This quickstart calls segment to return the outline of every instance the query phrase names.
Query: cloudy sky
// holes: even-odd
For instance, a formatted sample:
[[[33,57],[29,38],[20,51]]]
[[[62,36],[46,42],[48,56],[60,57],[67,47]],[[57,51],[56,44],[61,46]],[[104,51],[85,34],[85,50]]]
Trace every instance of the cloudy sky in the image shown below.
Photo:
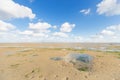
[[[70,0],[0,0],[0,42],[120,42],[120,0]]]

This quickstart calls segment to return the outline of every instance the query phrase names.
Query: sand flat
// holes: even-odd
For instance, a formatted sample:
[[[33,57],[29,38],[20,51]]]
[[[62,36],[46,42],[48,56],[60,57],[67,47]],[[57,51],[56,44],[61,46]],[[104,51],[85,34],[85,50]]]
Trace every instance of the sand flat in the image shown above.
[[[71,49],[74,47],[88,47],[88,46],[97,48],[95,47],[110,45],[108,44],[103,44],[105,45],[99,44],[94,44],[94,46],[90,46],[90,44],[86,45],[88,44],[82,45],[84,44],[77,44],[77,43],[73,45],[73,42],[71,45],[70,43],[62,44],[55,43],[53,44],[48,43],[44,44],[30,44],[26,43],[28,44],[13,44],[15,45],[7,44],[1,44],[1,46],[5,46],[0,48],[0,80],[119,80],[120,78],[119,73],[120,75],[120,62],[119,55],[116,55],[120,53],[119,52],[115,53],[104,52],[100,51],[86,50],[81,50]],[[58,56],[63,57],[70,53],[86,53],[94,57],[93,64],[91,71],[80,71],[74,68],[72,64],[67,63],[63,61],[55,61],[50,59],[50,58]],[[14,52],[11,54],[6,54],[4,53],[9,53],[7,52]],[[117,46],[116,45],[117,44],[113,45],[112,46],[113,47]],[[22,46],[22,48],[20,47],[14,47],[17,46]],[[118,49],[120,48],[118,45],[117,47]],[[111,46],[111,45],[109,46],[110,48]],[[8,46],[10,47],[7,47]]]

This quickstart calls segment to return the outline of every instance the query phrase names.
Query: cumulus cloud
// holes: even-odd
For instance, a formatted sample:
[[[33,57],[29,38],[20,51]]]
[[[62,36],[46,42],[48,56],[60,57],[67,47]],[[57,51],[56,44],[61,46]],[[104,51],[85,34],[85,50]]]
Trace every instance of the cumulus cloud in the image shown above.
[[[78,36],[72,36],[72,34],[70,32],[73,30],[71,29],[67,30],[69,31],[63,31],[63,33],[60,29],[61,29],[62,26],[63,28],[63,23],[59,29],[59,31],[57,32],[51,31],[51,30],[56,28],[57,27],[53,26],[50,24],[46,22],[40,22],[34,23],[30,23],[27,29],[22,31],[17,29],[16,28],[15,26],[9,23],[8,23],[1,21],[0,20],[0,25],[4,25],[2,26],[0,26],[0,42],[78,42],[82,40],[82,37]],[[74,27],[74,26],[75,25],[71,24],[69,24],[70,26],[72,25],[72,29]],[[68,27],[68,23],[67,24],[67,29]],[[6,29],[3,29],[4,28]]]
[[[22,31],[18,31],[19,34],[28,35],[32,35],[33,33],[33,31],[27,30],[23,31],[22,33]]]
[[[88,9],[86,9],[80,10],[80,13],[82,13],[86,15],[90,14],[91,10],[89,7]]]
[[[37,23],[29,23],[29,29],[31,29],[37,32],[41,32],[46,33],[51,31],[48,29],[52,27],[52,25],[46,22],[39,22]]]
[[[69,36],[65,33],[61,32],[56,32],[52,34],[54,35],[52,36],[61,37],[67,38]]]
[[[0,20],[0,31],[8,31],[12,30],[16,28],[15,26],[9,23],[7,23],[3,21]]]
[[[27,36],[31,37],[35,37],[33,38],[38,37],[48,37],[48,35],[44,33],[36,33],[32,31],[28,30],[24,31],[19,31],[18,34],[20,34],[24,36],[25,36],[29,37]]]
[[[32,42],[37,41],[37,42],[42,41],[54,41],[58,40],[63,41],[68,39],[69,41],[68,37],[69,37],[68,33],[70,33],[73,29],[75,26],[75,24],[71,24],[67,22],[63,23],[59,29],[59,32],[51,32],[53,28],[54,29],[58,29],[58,27],[56,25],[52,26],[52,25],[46,22],[40,21],[36,23],[29,23],[29,25],[27,29],[22,31],[17,29],[16,26],[15,26],[10,23],[8,23],[1,20],[4,20],[14,18],[26,18],[26,17],[30,19],[36,18],[35,17],[35,13],[34,15],[31,9],[27,7],[14,2],[14,0],[0,0],[0,39],[1,37],[0,42],[4,41],[2,42],[25,42],[23,41],[30,42],[28,41]],[[32,2],[34,0],[28,0]]]
[[[33,34],[32,35],[32,36],[37,37],[46,37],[44,38],[48,37],[48,34],[42,33],[35,33]]]
[[[53,26],[54,29],[58,29],[57,28],[56,24],[55,26]]]
[[[97,10],[98,14],[101,14],[99,15],[104,14],[107,16],[109,16],[120,15],[120,2],[119,4],[118,0],[102,0],[97,6]]]
[[[37,37],[44,38],[49,36],[51,31],[50,28],[53,29],[54,29],[55,26],[53,26],[50,24],[46,22],[38,22],[36,23],[29,23],[28,29],[23,31],[19,31],[17,32],[21,35],[25,35],[30,37],[34,37],[34,38],[36,37],[39,38]]]
[[[107,30],[111,30],[120,31],[120,24],[116,25],[113,25],[106,28]]]
[[[33,19],[35,16],[35,14],[33,14],[31,9],[27,7],[14,2],[13,0],[0,0],[0,19],[4,20],[5,19],[18,18],[23,18],[27,17],[31,19]]]
[[[95,35],[92,35],[91,37],[91,41],[93,41],[94,39],[94,41],[97,40],[95,41],[102,42],[119,42],[120,40],[120,24],[116,25],[112,25],[107,27],[100,32]]]
[[[60,28],[60,31],[59,32],[55,32],[51,35],[58,37],[62,37],[67,38],[69,37],[68,33],[70,33],[73,29],[75,26],[75,24],[71,24],[67,22],[66,22],[62,24]]]
[[[62,32],[71,32],[72,30],[75,26],[75,24],[71,24],[67,22],[66,22],[62,24],[60,30]]]
[[[47,37],[47,40],[54,41],[56,41],[57,38],[58,42],[60,38],[61,39],[62,37],[62,40],[60,40],[61,42],[64,38],[64,40],[70,37],[68,33],[70,33],[75,26],[75,24],[71,24],[67,22],[63,23],[60,28],[60,31],[56,32],[51,32],[52,29],[57,29],[57,26],[53,26],[50,24],[46,22],[39,22],[35,23],[29,23],[28,30],[23,31],[19,31],[19,34],[28,36],[36,38],[36,37],[39,38],[37,37],[41,38],[45,38],[46,39]],[[75,39],[80,39],[80,37],[76,37]]]
[[[107,30],[106,29],[102,31],[101,34],[104,35],[113,36],[115,33],[113,31]]]

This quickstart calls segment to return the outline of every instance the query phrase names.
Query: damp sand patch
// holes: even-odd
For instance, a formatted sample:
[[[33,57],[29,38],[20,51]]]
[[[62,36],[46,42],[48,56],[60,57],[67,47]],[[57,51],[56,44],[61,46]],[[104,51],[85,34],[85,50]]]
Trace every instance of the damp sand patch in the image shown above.
[[[54,57],[50,58],[51,60],[58,61],[62,60],[63,61],[67,63],[71,63],[73,66],[75,68],[80,71],[90,71],[92,69],[93,61],[93,57],[87,54],[80,53],[82,54],[78,53],[72,53],[68,54],[66,56],[62,57]]]
[[[63,58],[61,57],[53,57],[49,59],[56,61],[63,60]]]

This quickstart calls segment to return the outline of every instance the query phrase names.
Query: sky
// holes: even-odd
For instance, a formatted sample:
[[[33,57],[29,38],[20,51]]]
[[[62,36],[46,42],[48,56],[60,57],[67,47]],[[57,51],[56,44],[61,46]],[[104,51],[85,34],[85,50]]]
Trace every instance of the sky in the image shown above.
[[[98,42],[102,43],[105,42],[109,42],[120,43],[120,0],[70,0],[0,0],[0,41],[1,43],[8,42]]]

